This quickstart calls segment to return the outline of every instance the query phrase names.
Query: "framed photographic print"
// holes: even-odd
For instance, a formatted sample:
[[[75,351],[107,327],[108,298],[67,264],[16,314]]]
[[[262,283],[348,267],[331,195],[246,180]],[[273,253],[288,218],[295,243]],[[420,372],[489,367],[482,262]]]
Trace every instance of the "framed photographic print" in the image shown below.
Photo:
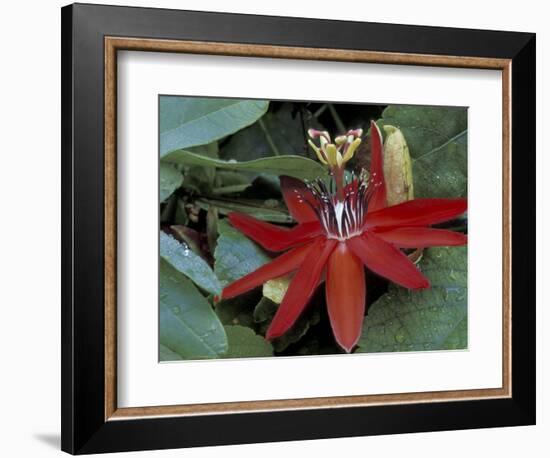
[[[74,454],[535,424],[535,34],[77,4],[62,8],[63,221],[62,388],[62,449]]]

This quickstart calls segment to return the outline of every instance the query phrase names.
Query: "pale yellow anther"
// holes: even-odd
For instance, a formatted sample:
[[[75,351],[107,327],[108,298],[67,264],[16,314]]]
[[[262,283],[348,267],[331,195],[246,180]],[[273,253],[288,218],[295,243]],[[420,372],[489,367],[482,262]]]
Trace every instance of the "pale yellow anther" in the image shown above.
[[[344,144],[347,140],[347,139],[346,135],[343,135],[336,137],[335,140],[336,145],[340,146],[340,145]]]
[[[308,143],[315,152],[319,160],[322,164],[326,165],[331,169],[343,169],[347,161],[352,159],[358,147],[361,143],[361,139],[362,129],[350,130],[345,134],[335,137],[334,143],[331,143],[331,137],[327,131],[320,131],[313,129],[308,129],[308,135],[314,139],[319,138],[319,146],[315,144],[312,140],[308,140]]]
[[[361,143],[361,139],[360,138],[356,138],[348,147],[343,157],[343,161],[344,163],[350,160]]]
[[[325,165],[328,165],[328,163],[324,157],[324,153],[314,144],[312,140],[309,140],[308,143],[313,150],[316,154],[320,162]]]
[[[335,145],[333,144],[327,144],[325,148],[328,163],[332,166],[340,166],[342,162],[342,156]]]

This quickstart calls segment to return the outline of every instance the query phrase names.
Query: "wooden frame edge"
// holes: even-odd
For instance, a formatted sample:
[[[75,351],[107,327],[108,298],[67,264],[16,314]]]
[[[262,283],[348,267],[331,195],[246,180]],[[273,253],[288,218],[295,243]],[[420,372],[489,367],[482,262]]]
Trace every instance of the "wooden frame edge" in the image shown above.
[[[502,355],[503,387],[508,397],[512,397],[512,265],[512,63],[510,59],[502,69],[502,182],[503,186],[502,195],[502,225],[503,229],[502,238],[502,323],[503,354]]]
[[[105,321],[105,382],[104,386],[105,392],[105,420],[111,417],[117,409],[117,376],[116,366],[117,362],[116,325],[117,320],[116,307],[116,280],[117,276],[116,263],[117,231],[117,171],[116,148],[117,137],[116,120],[117,81],[116,58],[116,49],[109,41],[105,40],[104,52],[105,56],[104,107],[104,156],[104,183],[105,189],[104,196],[105,214],[104,243],[105,251],[104,255]]]
[[[509,59],[493,58],[469,57],[425,54],[415,54],[358,50],[350,50],[323,48],[310,48],[286,46],[245,44],[198,41],[170,40],[116,37],[106,36],[105,43],[116,49],[137,51],[164,52],[245,57],[258,57],[330,61],[412,65],[441,66],[450,67],[490,69],[504,69]]]
[[[105,210],[105,284],[105,384],[104,410],[106,421],[128,420],[149,417],[184,416],[271,411],[334,408],[365,406],[508,398],[512,396],[511,373],[511,199],[511,59],[377,52],[369,51],[207,42],[115,37],[106,36],[104,40],[105,66],[104,96],[105,108],[104,118],[105,186],[104,200]],[[116,345],[116,142],[116,130],[117,50],[125,50],[253,57],[260,57],[388,64],[399,65],[417,65],[502,70],[502,126],[503,168],[502,172],[503,188],[502,198],[503,218],[503,271],[503,332],[502,336],[503,348],[502,356],[503,386],[499,388],[376,395],[347,396],[238,402],[121,408],[117,408]]]

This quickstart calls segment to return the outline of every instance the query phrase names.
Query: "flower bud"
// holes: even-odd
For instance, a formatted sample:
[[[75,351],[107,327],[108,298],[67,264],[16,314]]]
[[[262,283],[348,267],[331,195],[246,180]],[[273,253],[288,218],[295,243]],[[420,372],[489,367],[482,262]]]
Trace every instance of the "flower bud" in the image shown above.
[[[384,144],[383,167],[387,193],[387,202],[389,206],[398,204],[414,198],[412,164],[408,147],[402,132],[396,127],[389,125],[384,125],[384,129],[386,136]]]

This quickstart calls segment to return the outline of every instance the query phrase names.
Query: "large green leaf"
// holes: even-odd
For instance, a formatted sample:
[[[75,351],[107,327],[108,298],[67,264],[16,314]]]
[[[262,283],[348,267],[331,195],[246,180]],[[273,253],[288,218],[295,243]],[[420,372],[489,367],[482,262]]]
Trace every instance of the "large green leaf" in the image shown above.
[[[239,161],[244,161],[281,154],[290,154],[313,157],[314,153],[309,148],[307,143],[308,137],[298,112],[293,112],[294,108],[293,103],[284,103],[277,108],[273,103],[265,115],[261,118],[261,122],[257,122],[233,135],[223,146],[220,151],[220,157],[227,160],[232,159]],[[308,121],[307,128],[323,128],[313,119]]]
[[[174,151],[163,158],[167,161],[187,165],[191,165],[209,167],[214,167],[227,170],[256,172],[277,175],[287,175],[302,179],[312,180],[326,175],[326,170],[321,164],[310,159],[304,157],[292,155],[285,155],[262,158],[249,161],[241,162],[211,158],[182,149]]]
[[[221,293],[221,286],[216,276],[207,262],[191,250],[188,246],[184,246],[171,236],[163,232],[160,232],[160,256],[180,272],[192,280],[200,287],[206,291],[215,295]]]
[[[364,323],[362,335],[360,339],[358,352],[382,352],[405,351],[463,349],[467,347],[467,247],[444,247],[426,249],[421,264],[421,269],[431,282],[431,287],[425,290],[414,292],[391,284],[389,291],[379,299],[370,307]]]
[[[271,344],[262,337],[255,334],[253,330],[247,327],[241,326],[226,326],[225,329],[227,335],[229,346],[227,353],[223,356],[226,358],[263,357],[273,356],[273,350]]]
[[[183,177],[180,171],[175,168],[172,164],[164,163],[160,162],[160,192],[159,196],[161,202],[165,201],[182,183]]]
[[[253,271],[270,260],[270,259],[259,246],[229,224],[228,220],[220,220],[218,227],[219,235],[215,252],[215,263],[214,270],[219,280],[224,286],[236,280]]]
[[[161,344],[160,345],[160,361],[173,361],[182,360],[183,358],[178,354],[174,352],[167,347]]]
[[[161,357],[168,357],[167,349],[185,359],[217,358],[227,351],[227,340],[224,328],[208,302],[188,279],[163,259],[160,260],[160,344],[165,347],[161,352]]]
[[[268,107],[268,101],[233,99],[189,97],[174,96],[160,96],[160,154],[161,158],[171,151],[189,147],[207,144],[233,133],[253,123],[265,113]]]
[[[439,107],[396,105],[391,105],[385,109],[378,123],[380,127],[384,125],[392,125],[401,129],[408,145],[412,159],[415,197],[463,197],[467,195],[467,109],[460,107]]]

